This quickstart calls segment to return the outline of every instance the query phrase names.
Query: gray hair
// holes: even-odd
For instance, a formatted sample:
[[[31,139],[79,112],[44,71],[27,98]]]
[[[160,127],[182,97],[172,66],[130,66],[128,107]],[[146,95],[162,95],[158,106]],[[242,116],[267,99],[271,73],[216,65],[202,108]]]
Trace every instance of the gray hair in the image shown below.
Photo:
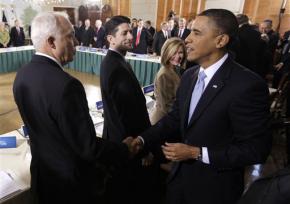
[[[36,50],[37,51],[42,48],[46,40],[51,36],[56,36],[61,33],[61,28],[59,20],[60,17],[63,17],[69,21],[66,13],[56,12],[45,12],[37,15],[33,20],[31,26],[31,38],[34,46]]]

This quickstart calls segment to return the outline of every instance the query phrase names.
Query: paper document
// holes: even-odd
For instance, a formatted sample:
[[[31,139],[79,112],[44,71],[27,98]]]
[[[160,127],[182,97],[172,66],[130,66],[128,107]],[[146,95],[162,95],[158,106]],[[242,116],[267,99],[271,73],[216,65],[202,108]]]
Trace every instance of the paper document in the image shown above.
[[[13,193],[20,191],[21,189],[17,183],[9,174],[3,171],[0,171],[0,199],[1,199]]]

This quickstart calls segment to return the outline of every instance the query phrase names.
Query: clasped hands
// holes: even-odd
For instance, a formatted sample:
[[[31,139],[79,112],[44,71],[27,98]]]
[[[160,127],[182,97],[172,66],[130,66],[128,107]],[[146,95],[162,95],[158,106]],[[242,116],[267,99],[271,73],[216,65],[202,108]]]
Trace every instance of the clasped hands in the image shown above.
[[[161,146],[163,153],[168,160],[173,161],[182,161],[190,159],[197,159],[201,152],[201,148],[193,146],[182,143],[171,143],[165,142],[165,144]],[[122,141],[127,145],[130,152],[130,156],[134,156],[142,149],[144,145],[142,140],[139,137],[135,138],[131,137],[128,137]]]

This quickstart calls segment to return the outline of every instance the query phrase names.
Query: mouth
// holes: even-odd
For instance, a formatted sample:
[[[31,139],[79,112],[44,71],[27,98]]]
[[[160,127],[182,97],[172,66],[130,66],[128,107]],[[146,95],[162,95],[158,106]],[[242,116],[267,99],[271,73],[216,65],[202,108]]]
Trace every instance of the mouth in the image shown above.
[[[187,54],[188,53],[189,53],[193,51],[194,51],[194,49],[190,47],[186,47]]]

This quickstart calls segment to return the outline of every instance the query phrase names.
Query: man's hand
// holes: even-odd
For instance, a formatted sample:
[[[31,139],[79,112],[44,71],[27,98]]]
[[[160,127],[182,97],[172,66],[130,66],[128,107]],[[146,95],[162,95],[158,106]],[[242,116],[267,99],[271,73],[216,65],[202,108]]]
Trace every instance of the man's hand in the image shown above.
[[[278,71],[282,68],[283,64],[281,61],[279,64],[278,62],[278,64],[274,66],[277,71]]]
[[[162,145],[162,150],[165,156],[168,160],[175,161],[182,161],[190,159],[197,159],[200,154],[201,149],[198,147],[196,147],[181,143],[165,143],[165,145]]]
[[[142,166],[151,166],[153,164],[154,160],[154,156],[150,151],[147,156],[146,154],[146,156],[142,158]]]
[[[125,138],[122,142],[126,144],[128,147],[130,154],[131,157],[135,156],[140,150],[141,148],[139,143],[140,143],[138,138],[135,138],[135,140],[132,136],[128,136],[130,137]],[[143,145],[142,141],[141,142]]]

